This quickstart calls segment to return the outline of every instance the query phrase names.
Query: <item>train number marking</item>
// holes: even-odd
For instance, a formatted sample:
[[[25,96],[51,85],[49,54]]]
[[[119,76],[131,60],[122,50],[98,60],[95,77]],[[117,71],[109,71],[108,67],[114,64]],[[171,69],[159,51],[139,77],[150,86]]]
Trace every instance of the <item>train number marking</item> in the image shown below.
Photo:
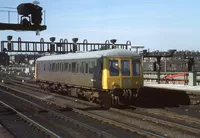
[[[132,96],[132,91],[129,89],[123,89],[123,95],[122,96],[126,98],[129,98],[127,97],[131,98]]]

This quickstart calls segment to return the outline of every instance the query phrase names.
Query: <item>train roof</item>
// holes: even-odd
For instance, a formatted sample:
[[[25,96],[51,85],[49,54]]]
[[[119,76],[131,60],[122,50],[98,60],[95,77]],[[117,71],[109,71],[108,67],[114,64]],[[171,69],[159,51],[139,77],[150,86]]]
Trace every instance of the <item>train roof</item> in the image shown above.
[[[127,56],[137,56],[135,57],[141,56],[135,52],[123,49],[109,49],[109,50],[93,51],[89,52],[77,53],[72,53],[57,55],[44,56],[37,59],[37,61],[45,61],[60,60],[64,60],[81,59],[98,58],[105,57],[115,57],[122,56],[120,57]]]

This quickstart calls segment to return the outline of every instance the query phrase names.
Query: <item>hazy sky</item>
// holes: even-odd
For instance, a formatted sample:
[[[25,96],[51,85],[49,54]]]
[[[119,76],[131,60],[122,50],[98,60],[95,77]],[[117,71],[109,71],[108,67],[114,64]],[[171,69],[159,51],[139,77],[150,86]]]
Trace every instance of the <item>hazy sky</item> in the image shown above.
[[[132,45],[143,45],[147,48],[157,50],[166,50],[171,48],[193,50],[200,50],[200,1],[198,0],[53,0],[40,0],[41,5],[46,11],[46,20],[47,30],[40,33],[40,36],[36,36],[36,32],[26,32],[4,31],[0,31],[0,36],[1,40],[6,40],[6,35],[13,35],[15,40],[20,36],[24,40],[34,40],[39,41],[42,36],[47,41],[49,41],[49,37],[54,36],[59,40],[61,38],[66,38],[71,41],[72,37],[78,37],[82,41],[87,38],[89,42],[105,42],[105,40],[114,38],[118,39],[118,43],[124,43],[128,40],[132,41]],[[25,2],[31,2],[33,1],[17,0],[1,0],[0,7],[17,7],[18,4]],[[8,22],[7,14],[8,13],[0,12],[0,22]],[[17,17],[16,13],[12,13],[12,22],[17,22]]]

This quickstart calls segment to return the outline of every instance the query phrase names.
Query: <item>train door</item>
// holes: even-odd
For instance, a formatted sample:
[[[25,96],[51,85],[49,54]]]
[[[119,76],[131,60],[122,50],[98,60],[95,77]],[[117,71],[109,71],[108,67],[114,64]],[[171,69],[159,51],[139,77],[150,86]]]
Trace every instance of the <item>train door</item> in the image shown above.
[[[117,88],[115,87],[120,87],[120,67],[119,69],[120,65],[119,58],[104,58],[103,61],[103,68],[102,81],[103,89],[114,89],[114,87]]]

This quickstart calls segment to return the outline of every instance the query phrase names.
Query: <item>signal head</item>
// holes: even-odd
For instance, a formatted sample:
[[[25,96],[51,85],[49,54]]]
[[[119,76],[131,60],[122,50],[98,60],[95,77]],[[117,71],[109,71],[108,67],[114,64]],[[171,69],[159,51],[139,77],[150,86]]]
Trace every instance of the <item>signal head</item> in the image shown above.
[[[75,44],[78,40],[78,38],[73,38],[72,40]]]
[[[9,36],[11,35],[7,36],[7,40],[10,41],[12,40],[13,36]]]
[[[112,39],[109,41],[113,44],[115,44],[117,40],[116,39]]]
[[[53,42],[55,41],[56,37],[50,37],[50,41]]]

